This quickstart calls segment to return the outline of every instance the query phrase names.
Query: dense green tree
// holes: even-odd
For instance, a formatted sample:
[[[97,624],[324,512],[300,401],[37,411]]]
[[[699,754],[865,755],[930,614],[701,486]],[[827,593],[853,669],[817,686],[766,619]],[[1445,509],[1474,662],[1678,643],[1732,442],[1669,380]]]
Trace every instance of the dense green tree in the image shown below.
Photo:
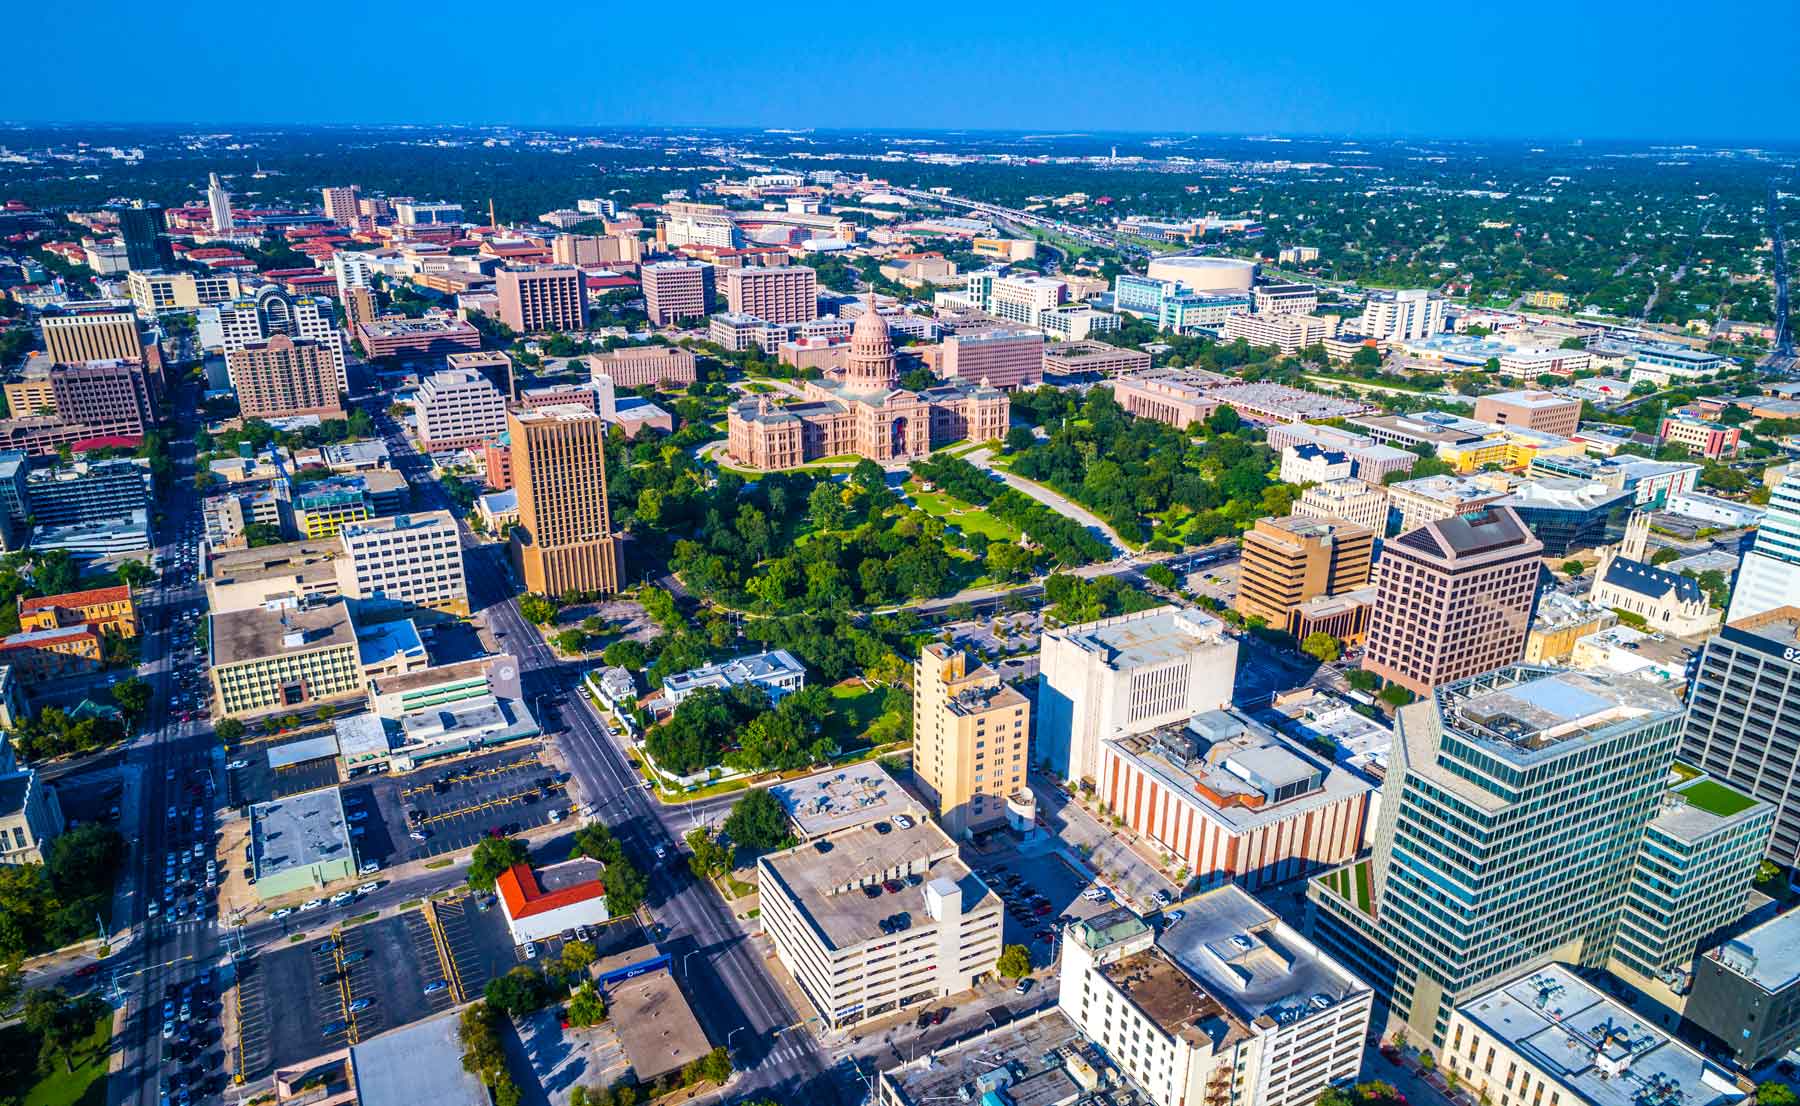
[[[755,850],[772,850],[785,847],[792,842],[786,811],[775,797],[764,789],[753,789],[737,801],[722,826],[724,834],[737,846]]]
[[[1308,634],[1301,644],[1301,651],[1323,663],[1330,663],[1338,659],[1342,652],[1341,643],[1331,634],[1321,631]]]
[[[468,873],[468,883],[474,889],[481,892],[489,892],[493,890],[497,876],[517,864],[528,862],[529,852],[524,842],[513,838],[489,836],[482,839],[474,848]]]
[[[1030,973],[1031,969],[1029,951],[1026,946],[1018,944],[1007,944],[1003,949],[997,961],[996,972],[1003,978],[1016,980]]]

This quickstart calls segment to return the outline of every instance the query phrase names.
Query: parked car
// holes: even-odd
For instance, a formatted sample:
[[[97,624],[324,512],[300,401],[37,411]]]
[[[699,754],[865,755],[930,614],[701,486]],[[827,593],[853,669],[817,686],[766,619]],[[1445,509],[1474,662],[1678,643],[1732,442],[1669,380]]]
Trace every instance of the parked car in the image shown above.
[[[538,949],[536,943],[528,940],[523,946],[524,956],[528,959],[535,959],[538,954]]]
[[[315,898],[304,903],[299,908],[300,911],[304,912],[322,908],[325,904],[324,900]]]
[[[423,988],[423,994],[429,995],[443,991],[447,989],[448,985],[447,981],[443,979],[438,979],[428,982]]]

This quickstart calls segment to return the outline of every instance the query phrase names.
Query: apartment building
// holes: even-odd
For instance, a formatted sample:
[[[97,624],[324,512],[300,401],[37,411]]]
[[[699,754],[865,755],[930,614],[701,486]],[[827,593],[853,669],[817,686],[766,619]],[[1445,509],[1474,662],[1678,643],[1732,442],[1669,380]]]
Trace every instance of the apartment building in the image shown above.
[[[1238,313],[1228,317],[1220,330],[1225,341],[1243,339],[1253,346],[1278,348],[1282,353],[1290,355],[1312,346],[1321,344],[1338,333],[1340,320],[1337,316],[1321,317],[1303,313],[1253,314]]]
[[[828,1030],[841,1030],[918,1003],[961,994],[994,971],[1001,950],[1002,900],[959,858],[956,844],[933,822],[923,818],[906,827],[887,822],[885,834],[871,825],[854,828],[759,858],[758,883],[762,922],[780,960]]]
[[[591,378],[604,375],[610,378],[615,388],[622,389],[645,387],[687,387],[697,380],[696,360],[692,352],[675,346],[648,345],[618,348],[604,353],[586,355]]]
[[[190,311],[236,299],[243,294],[237,274],[229,272],[192,273],[188,272],[147,271],[134,269],[127,275],[128,292],[139,318],[152,319],[165,312]]]
[[[1574,436],[1579,427],[1582,405],[1580,400],[1541,390],[1519,390],[1482,396],[1477,399],[1474,418],[1478,421],[1539,431],[1564,437]]]
[[[1372,486],[1356,478],[1327,481],[1308,487],[1294,504],[1291,514],[1297,517],[1321,520],[1338,520],[1368,528],[1375,537],[1385,536],[1389,511],[1388,499],[1385,488]]]
[[[1657,435],[1665,443],[1683,446],[1691,454],[1714,460],[1735,456],[1739,446],[1740,428],[1700,419],[1680,416],[1664,416]]]
[[[136,315],[131,310],[115,309],[76,309],[44,314],[39,321],[46,351],[53,364],[76,365],[91,361],[129,360],[140,361],[144,358],[144,343],[139,333]],[[28,411],[15,406],[12,410],[15,416]]]
[[[1180,919],[1163,926],[1160,935],[1123,907],[1074,923],[1065,931],[1058,982],[1060,1010],[1143,1090],[1155,1106],[1232,1103],[1248,1106],[1310,1106],[1326,1089],[1356,1078],[1374,1004],[1370,988],[1242,890],[1229,885],[1183,903]]]
[[[137,613],[130,586],[120,585],[41,597],[19,597],[17,601],[18,617],[21,629],[26,631],[89,625],[99,632],[114,634],[126,640],[138,636]]]
[[[1070,782],[1097,778],[1102,740],[1147,731],[1230,705],[1237,660],[1237,645],[1220,620],[1197,610],[1165,606],[1145,611],[1047,631],[1041,636],[1036,759],[1049,761],[1052,770]]]
[[[1035,807],[1026,779],[1029,768],[1029,701],[992,671],[955,646],[935,642],[924,645],[914,667],[914,768],[925,795],[947,832],[959,839],[1009,820],[1027,829],[1035,824]]]
[[[344,556],[339,562],[342,595],[370,604],[426,608],[463,616],[471,613],[456,519],[447,509],[354,521],[338,529]]]
[[[252,343],[227,353],[226,363],[239,399],[240,412],[244,418],[283,418],[304,414],[338,419],[344,416],[339,390],[342,380],[337,346],[312,339],[296,339],[278,333],[264,341]]]
[[[1043,380],[1045,340],[1041,332],[1011,328],[948,335],[943,339],[937,373],[941,378],[971,385],[984,385],[1007,392],[1037,387]]]
[[[1376,603],[1371,618],[1363,668],[1418,695],[1427,695],[1437,686],[1515,663],[1522,656],[1542,567],[1543,544],[1526,529],[1519,516],[1506,507],[1488,506],[1466,514],[1433,522],[1392,539],[1384,546]]]
[[[425,452],[476,447],[501,435],[507,430],[505,398],[487,378],[473,369],[448,369],[434,373],[422,382],[415,396],[415,424],[421,450]]]
[[[499,300],[500,317],[506,325],[521,334],[585,330],[587,325],[587,306],[585,282],[583,272],[572,265],[541,265],[527,268],[503,267],[495,275],[495,287]]]
[[[804,322],[818,317],[816,273],[807,266],[781,266],[756,266],[727,269],[724,274],[727,307],[730,312],[751,316],[778,325]]]
[[[336,225],[348,228],[356,228],[359,222],[359,186],[353,184],[348,186],[329,186],[321,188],[322,210],[326,218]]]
[[[225,716],[235,717],[304,707],[362,694],[366,684],[355,631],[347,604],[341,599],[314,606],[267,607],[209,614],[209,673],[218,705]]]
[[[1420,340],[1443,330],[1445,325],[1447,301],[1436,292],[1415,289],[1411,290],[1371,292],[1355,330],[1362,335],[1380,341],[1399,342]]]
[[[560,594],[567,591],[609,593],[619,590],[623,572],[622,551],[611,528],[607,494],[604,442],[607,424],[591,409],[570,405],[508,413],[507,426],[520,519],[511,534],[512,556],[527,590],[540,594]]]
[[[1678,1103],[1682,1106],[1746,1106],[1755,1101],[1755,1084],[1715,1062],[1561,964],[1547,964],[1457,1004],[1450,1018],[1448,1039],[1437,1066],[1453,1074],[1471,1094],[1491,1103]]]
[[[1363,588],[1369,581],[1375,532],[1371,528],[1342,520],[1291,516],[1284,518],[1262,518],[1244,535],[1237,593],[1232,607],[1247,618],[1260,617],[1267,626],[1286,629],[1292,612],[1303,603],[1314,598],[1337,595]]]
[[[697,261],[683,260],[651,263],[640,268],[640,276],[648,318],[654,326],[667,326],[684,319],[696,319],[712,314],[714,299],[714,266]]]
[[[1204,888],[1233,881],[1252,891],[1347,862],[1361,851],[1373,788],[1359,773],[1314,757],[1269,728],[1233,710],[1220,709],[1143,734],[1115,737],[1102,743],[1097,794],[1106,810],[1131,830],[1176,858]]]

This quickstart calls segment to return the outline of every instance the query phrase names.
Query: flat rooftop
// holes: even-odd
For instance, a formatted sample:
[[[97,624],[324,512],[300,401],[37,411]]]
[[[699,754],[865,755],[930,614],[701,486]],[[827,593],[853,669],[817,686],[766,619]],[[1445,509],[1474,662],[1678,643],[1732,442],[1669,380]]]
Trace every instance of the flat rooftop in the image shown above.
[[[458,1036],[458,1011],[450,1011],[440,1016],[395,1029],[350,1047],[352,1076],[360,1106],[414,1106],[418,1103],[430,1103],[434,1106],[489,1106],[489,1095],[477,1076],[462,1069],[462,1050]]]
[[[866,761],[840,769],[830,769],[770,787],[770,793],[781,803],[803,838],[808,839],[909,813],[919,818],[917,803],[876,763]]]
[[[1327,958],[1279,918],[1236,885],[1228,885],[1182,903],[1182,919],[1164,927],[1157,940],[1158,949],[1201,983],[1205,991],[1241,1021],[1252,1023],[1265,1016],[1281,1023],[1369,993],[1367,986]]]
[[[958,856],[956,845],[936,824],[925,818],[904,829],[890,824],[884,834],[872,823],[762,858],[765,875],[779,880],[829,948],[839,951],[885,936],[880,923],[899,913],[910,913],[916,925],[931,923],[925,907],[925,885],[940,879],[952,880],[961,889],[965,914],[985,903],[997,905],[998,899]],[[864,889],[906,874],[903,889],[870,897]]]
[[[1800,983],[1800,910],[1790,910],[1741,934],[1705,954],[1770,993],[1781,991]]]
[[[1441,687],[1435,692],[1446,726],[1503,754],[1510,760],[1530,759],[1569,742],[1610,733],[1621,727],[1637,727],[1681,712],[1681,704],[1673,695],[1657,686],[1633,677],[1611,677],[1539,666],[1517,665]]]
[[[370,691],[377,696],[421,690],[448,683],[477,678],[487,678],[492,665],[503,658],[510,661],[510,657],[503,654],[497,654],[440,665],[436,665],[396,675],[383,676],[370,681]]]
[[[1197,647],[1227,644],[1223,624],[1219,619],[1197,610],[1167,606],[1151,610],[1047,632],[1045,636],[1060,638],[1102,658],[1114,669],[1126,669],[1157,664],[1182,658]]]
[[[1584,982],[1562,966],[1553,964],[1459,1005],[1458,1012],[1521,1055],[1567,1092],[1566,1100],[1601,1106],[1642,1106],[1647,1101],[1681,1102],[1681,1106],[1723,1106],[1744,1101],[1748,1094],[1725,1070]],[[1682,1093],[1681,1099],[1645,1099],[1646,1090],[1664,1086]],[[1621,1067],[1628,1074],[1613,1077]]]
[[[261,607],[210,615],[210,637],[212,660],[215,665],[239,663],[288,653],[356,645],[357,635],[346,603],[340,600],[315,606],[272,610]]]
[[[695,1018],[687,1000],[667,966],[632,978],[608,988],[607,1001],[610,1020],[637,1078],[646,1082],[708,1054],[713,1046]]]
[[[335,579],[334,559],[342,554],[342,546],[336,542],[306,540],[248,549],[219,552],[212,556],[207,579],[221,585],[282,578],[291,578],[311,582]]]
[[[1220,1048],[1250,1035],[1248,1027],[1191,978],[1182,968],[1157,948],[1130,954],[1100,967],[1101,972],[1164,1032],[1193,1044]]]
[[[1043,1011],[884,1071],[881,1077],[907,1106],[939,1106],[944,1103],[979,1099],[981,1091],[966,1095],[967,1088],[989,1086],[1003,1089],[1009,1106],[1064,1106],[1071,1103],[1084,1104],[1095,1099],[1084,1087],[1095,1085],[1095,1073],[1112,1067],[1059,1008],[1052,1006]],[[1115,1069],[1112,1089],[1104,1093],[1116,1099],[1139,1092]]]
[[[340,793],[336,787],[328,787],[252,806],[251,813],[255,871],[258,880],[322,862],[354,859]]]
[[[1768,811],[1768,805],[1720,781],[1705,777],[1671,788],[1663,807],[1651,824],[1660,831],[1682,841],[1697,843],[1725,829],[1765,815]]]

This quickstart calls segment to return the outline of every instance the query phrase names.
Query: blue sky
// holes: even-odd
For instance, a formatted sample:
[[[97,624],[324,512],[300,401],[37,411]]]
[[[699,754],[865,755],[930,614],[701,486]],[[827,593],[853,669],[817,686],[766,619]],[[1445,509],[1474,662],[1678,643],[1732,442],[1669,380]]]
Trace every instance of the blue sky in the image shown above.
[[[65,5],[20,2],[9,11],[9,100],[0,117],[26,121],[368,122],[969,128],[1307,134],[1800,141],[1800,5],[1788,0],[1685,4],[1612,1],[1536,4],[1296,2],[1186,4],[1137,2],[738,4],[701,0],[668,5],[562,2],[260,5],[89,0],[75,17]]]

